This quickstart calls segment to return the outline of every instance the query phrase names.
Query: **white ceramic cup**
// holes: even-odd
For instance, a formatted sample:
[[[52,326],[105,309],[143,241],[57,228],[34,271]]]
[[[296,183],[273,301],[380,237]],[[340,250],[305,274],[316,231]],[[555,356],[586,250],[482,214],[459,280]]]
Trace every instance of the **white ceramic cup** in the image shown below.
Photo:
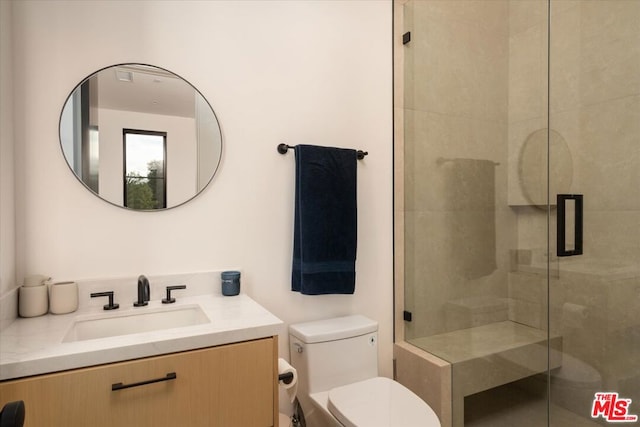
[[[64,314],[76,311],[78,307],[78,287],[76,282],[71,281],[69,282],[62,282],[54,283],[49,286],[49,311],[54,314]]]
[[[22,317],[34,317],[46,314],[48,310],[48,290],[46,285],[42,284],[38,286],[23,286],[19,288],[19,315]]]

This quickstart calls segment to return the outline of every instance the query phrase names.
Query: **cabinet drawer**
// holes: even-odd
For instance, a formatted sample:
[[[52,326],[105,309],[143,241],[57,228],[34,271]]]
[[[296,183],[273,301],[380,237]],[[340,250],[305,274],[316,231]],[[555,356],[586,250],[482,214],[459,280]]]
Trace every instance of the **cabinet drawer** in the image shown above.
[[[0,401],[25,400],[26,412],[25,426],[194,426],[270,426],[274,425],[275,391],[275,337],[264,339],[82,369],[0,383]],[[112,384],[121,383],[126,387],[112,391]],[[166,377],[175,372],[175,379]]]

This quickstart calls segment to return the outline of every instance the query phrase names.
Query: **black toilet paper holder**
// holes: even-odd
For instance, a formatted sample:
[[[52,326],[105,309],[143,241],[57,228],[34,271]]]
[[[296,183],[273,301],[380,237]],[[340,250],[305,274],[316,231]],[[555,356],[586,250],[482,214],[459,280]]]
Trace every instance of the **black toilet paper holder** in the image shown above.
[[[294,376],[292,372],[287,372],[278,375],[278,381],[282,381],[286,384],[290,384],[293,380]]]

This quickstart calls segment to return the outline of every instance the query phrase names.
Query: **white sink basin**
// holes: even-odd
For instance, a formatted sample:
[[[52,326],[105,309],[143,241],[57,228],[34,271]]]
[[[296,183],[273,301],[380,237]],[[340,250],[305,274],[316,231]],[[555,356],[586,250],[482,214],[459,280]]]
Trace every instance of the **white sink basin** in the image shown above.
[[[76,319],[61,342],[70,342],[110,337],[190,326],[211,322],[198,304],[173,307],[165,307],[153,309],[149,308],[143,308],[133,309],[123,313],[102,315],[101,317],[81,318]]]

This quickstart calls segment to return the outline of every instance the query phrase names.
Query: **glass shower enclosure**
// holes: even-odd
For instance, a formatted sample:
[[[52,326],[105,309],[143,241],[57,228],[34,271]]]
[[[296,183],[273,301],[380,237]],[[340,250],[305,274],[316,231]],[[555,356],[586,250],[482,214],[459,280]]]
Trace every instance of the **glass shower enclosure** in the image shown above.
[[[597,426],[614,422],[640,425],[640,276],[640,0],[394,0],[396,340],[396,378],[426,400],[438,414],[443,426]]]

